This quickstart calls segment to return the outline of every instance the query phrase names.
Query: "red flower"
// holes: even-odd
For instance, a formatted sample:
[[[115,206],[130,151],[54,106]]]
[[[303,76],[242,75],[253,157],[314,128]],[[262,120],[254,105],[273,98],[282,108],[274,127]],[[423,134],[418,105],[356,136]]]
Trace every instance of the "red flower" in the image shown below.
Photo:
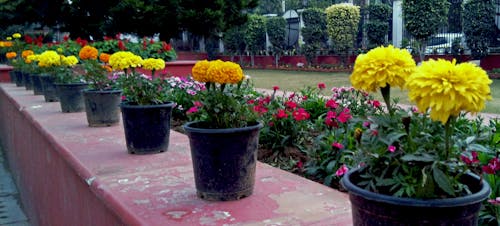
[[[163,42],[163,45],[162,46],[164,51],[170,51],[172,49],[171,45],[166,43],[167,42]]]
[[[287,118],[288,116],[288,115],[284,109],[279,109],[277,113],[276,115],[275,113],[275,117],[278,119]]]
[[[348,108],[344,108],[344,110],[337,116],[337,120],[342,123],[346,123],[348,120],[352,118],[351,113],[350,115],[350,110]]]
[[[275,91],[279,90],[279,86],[273,86],[273,90]]]
[[[69,40],[69,36],[67,35],[66,34],[63,38],[63,39],[65,42]]]
[[[500,170],[500,162],[498,158],[496,157],[492,159],[491,159],[487,166],[483,166],[482,168],[484,173],[489,174],[495,174],[496,172],[496,171]]]
[[[299,161],[296,163],[296,167],[300,169],[304,168],[303,167],[303,162],[301,161]]]
[[[118,48],[123,51],[124,50],[126,50],[126,48],[124,44],[120,39],[118,42]]]
[[[371,103],[373,107],[378,108],[382,105],[381,104],[378,100],[373,100],[375,101],[371,101],[373,102]]]
[[[296,121],[300,121],[309,119],[310,115],[304,108],[298,108],[300,109],[296,110],[292,113],[294,118]]]
[[[462,161],[468,165],[475,164],[479,163],[478,154],[476,151],[472,151],[471,154],[471,158],[470,158],[467,156],[463,154],[460,157]]]
[[[306,96],[305,94],[302,98],[303,101],[306,101],[308,98],[307,94]]]
[[[321,90],[326,88],[326,85],[323,83],[318,83],[318,88],[321,89]]]
[[[286,107],[292,109],[298,108],[296,107],[299,105],[296,105],[298,104],[292,101],[288,101],[286,102],[285,103]]]
[[[331,99],[326,102],[325,106],[328,108],[334,109],[338,107],[339,105],[335,100]]]
[[[195,101],[193,102],[194,106],[198,107],[202,107],[204,105],[199,101]]]
[[[112,40],[114,39],[108,36],[104,36],[104,40],[107,41]]]
[[[25,34],[24,39],[27,44],[32,44],[33,42],[33,40],[31,36],[27,35],[26,36]]]
[[[378,131],[376,130],[372,130],[371,133],[373,136],[378,136]]]
[[[253,107],[254,112],[257,112],[262,115],[263,114],[267,113],[268,111],[269,110],[265,107],[260,105],[257,105]]]
[[[146,48],[147,50],[147,42],[146,38],[143,38],[143,43],[142,43],[144,51]]]
[[[334,120],[336,116],[335,112],[329,111],[328,110],[327,115],[325,120],[325,124],[330,127],[333,127],[338,128],[338,124],[336,120]]]
[[[253,99],[251,99],[247,101],[248,102],[246,103],[251,105],[255,103],[255,100]]]
[[[293,99],[294,98],[296,94],[294,93],[293,93],[289,95],[289,99]]]

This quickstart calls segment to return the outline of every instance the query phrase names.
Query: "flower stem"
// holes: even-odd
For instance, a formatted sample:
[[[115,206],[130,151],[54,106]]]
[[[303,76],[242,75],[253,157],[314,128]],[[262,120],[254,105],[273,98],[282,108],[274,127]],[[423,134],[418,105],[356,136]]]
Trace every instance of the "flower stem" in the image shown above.
[[[451,142],[452,126],[451,124],[455,117],[454,116],[450,116],[445,124],[445,159],[448,159],[451,151]]]
[[[388,83],[385,87],[381,87],[381,93],[384,100],[386,104],[388,112],[389,112],[392,117],[393,113],[393,112],[390,101],[390,86]]]

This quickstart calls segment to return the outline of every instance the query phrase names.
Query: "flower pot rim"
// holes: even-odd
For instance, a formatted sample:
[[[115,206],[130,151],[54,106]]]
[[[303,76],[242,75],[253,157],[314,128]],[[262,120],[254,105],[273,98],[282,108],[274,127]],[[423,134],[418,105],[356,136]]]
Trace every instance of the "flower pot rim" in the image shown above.
[[[149,108],[166,107],[172,107],[176,104],[172,101],[168,101],[162,104],[157,104],[145,105],[129,104],[129,102],[123,101],[125,102],[121,102],[120,105],[121,108]]]
[[[481,181],[481,185],[480,189],[476,192],[471,194],[459,197],[450,198],[434,199],[422,199],[402,197],[397,197],[389,195],[374,192],[366,190],[358,186],[351,182],[350,177],[359,171],[359,167],[348,171],[341,180],[341,183],[344,188],[348,190],[349,193],[354,195],[361,196],[366,199],[375,201],[382,202],[394,205],[404,206],[425,207],[447,207],[461,205],[466,205],[475,203],[480,202],[487,198],[491,192],[490,186],[483,180]],[[467,173],[466,175],[475,179],[480,180],[479,176],[471,173]]]
[[[120,93],[124,90],[120,89],[109,89],[105,90],[93,89],[88,89],[88,88],[83,90],[84,93]]]
[[[54,85],[61,86],[61,85],[64,86],[85,86],[89,84],[87,83],[81,82],[78,82],[74,83],[54,83]]]
[[[257,129],[261,129],[263,126],[261,122],[252,122],[256,125],[244,126],[246,127],[230,128],[224,128],[216,129],[210,128],[196,127],[196,124],[203,123],[203,121],[191,121],[193,122],[188,122],[183,125],[184,130],[188,132],[195,132],[210,133],[214,134],[223,133],[232,133]]]

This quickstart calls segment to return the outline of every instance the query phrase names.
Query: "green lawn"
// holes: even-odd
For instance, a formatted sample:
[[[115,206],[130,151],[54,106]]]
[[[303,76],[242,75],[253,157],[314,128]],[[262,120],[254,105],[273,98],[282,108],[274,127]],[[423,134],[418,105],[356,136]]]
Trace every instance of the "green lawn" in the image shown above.
[[[345,73],[335,73],[313,72],[288,71],[274,70],[255,70],[247,69],[243,71],[247,75],[251,76],[252,80],[257,88],[261,88],[272,89],[273,86],[279,86],[281,90],[294,91],[300,90],[302,88],[307,86],[316,87],[318,83],[325,83],[327,88],[335,87],[350,86],[349,74]],[[491,85],[492,99],[491,101],[487,102],[486,109],[482,111],[484,112],[500,114],[500,80],[494,79]],[[391,96],[394,98],[399,98],[401,104],[410,104],[406,92],[397,88],[391,90]],[[378,92],[376,96],[379,100],[383,100]]]

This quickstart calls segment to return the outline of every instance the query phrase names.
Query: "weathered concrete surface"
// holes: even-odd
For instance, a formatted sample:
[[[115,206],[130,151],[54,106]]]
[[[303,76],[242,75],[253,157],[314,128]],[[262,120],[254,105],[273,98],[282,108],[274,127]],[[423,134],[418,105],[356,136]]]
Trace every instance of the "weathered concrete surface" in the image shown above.
[[[0,93],[0,134],[8,156],[28,217],[34,225],[352,225],[350,206],[347,195],[322,185],[261,163],[257,166],[255,190],[252,196],[238,201],[224,202],[209,202],[201,200],[196,197],[188,140],[185,135],[171,131],[170,146],[167,152],[151,155],[131,155],[127,153],[122,125],[100,128],[88,128],[84,113],[61,113],[59,103],[45,103],[43,98],[12,84],[0,84]]]

